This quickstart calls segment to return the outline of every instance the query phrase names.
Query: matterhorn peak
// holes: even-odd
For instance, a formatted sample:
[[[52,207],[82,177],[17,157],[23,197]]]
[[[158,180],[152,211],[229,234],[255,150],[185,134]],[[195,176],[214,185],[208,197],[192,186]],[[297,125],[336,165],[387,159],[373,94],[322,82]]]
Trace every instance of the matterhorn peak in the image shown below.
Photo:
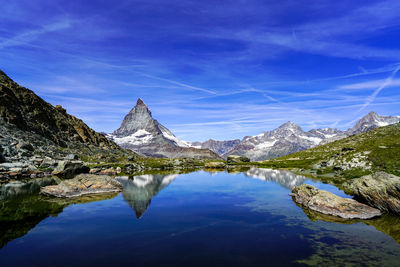
[[[146,106],[147,108],[147,106],[141,98],[138,98],[136,105],[137,106]]]

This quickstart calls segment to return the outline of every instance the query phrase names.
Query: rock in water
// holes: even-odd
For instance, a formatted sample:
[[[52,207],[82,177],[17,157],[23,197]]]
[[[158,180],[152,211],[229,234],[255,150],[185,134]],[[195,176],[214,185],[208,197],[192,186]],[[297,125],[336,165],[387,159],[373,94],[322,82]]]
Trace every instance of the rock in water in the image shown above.
[[[63,161],[60,161],[55,169],[52,173],[53,175],[60,176],[67,178],[71,178],[75,175],[82,173],[88,173],[90,170],[90,168],[86,166],[80,161],[72,161],[67,160]]]
[[[369,219],[381,215],[381,212],[379,210],[358,202],[352,199],[343,198],[326,191],[317,189],[311,185],[303,184],[304,185],[297,186],[293,188],[291,196],[293,197],[294,201],[312,210],[325,214],[336,216],[347,219]]]
[[[120,192],[122,189],[122,185],[118,181],[113,178],[109,176],[101,175],[85,174],[81,174],[70,180],[64,180],[57,185],[48,186],[41,188],[40,193],[46,195],[51,196],[68,198],[73,197],[79,197],[84,195],[93,194],[107,193],[114,192]]]
[[[208,162],[206,163],[205,164],[205,168],[224,168],[226,167],[225,163],[221,162]]]
[[[400,177],[390,174],[383,172],[376,172],[376,173],[358,178],[352,180],[344,184],[344,190],[348,193],[352,195],[366,203],[374,207],[384,211],[390,211],[395,213],[400,214]]]

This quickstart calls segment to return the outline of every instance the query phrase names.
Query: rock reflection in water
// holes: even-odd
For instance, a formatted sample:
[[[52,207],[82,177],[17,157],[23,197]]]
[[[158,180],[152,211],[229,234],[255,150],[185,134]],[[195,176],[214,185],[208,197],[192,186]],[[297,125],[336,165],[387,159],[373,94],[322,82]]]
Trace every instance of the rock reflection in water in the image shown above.
[[[179,174],[174,174],[168,175],[156,174],[152,175],[142,175],[130,177],[126,176],[118,177],[117,179],[123,186],[123,190],[122,195],[125,200],[135,212],[137,219],[141,218],[146,211],[150,204],[153,197],[157,194],[164,188],[172,182]]]
[[[0,200],[10,199],[11,198],[23,195],[32,195],[38,193],[39,193],[41,187],[55,184],[55,179],[52,177],[46,177],[44,178],[40,178],[32,179],[25,181],[14,181],[4,184],[3,183],[0,187]]]
[[[300,205],[296,204],[297,206],[301,207],[306,215],[310,220],[314,222],[319,221],[329,222],[343,224],[354,224],[362,222],[363,224],[374,226],[378,230],[390,236],[400,245],[400,217],[392,214],[385,214],[380,217],[374,218],[375,219],[363,220],[355,219],[351,220],[329,215],[323,214],[309,209]]]
[[[297,186],[303,184],[307,179],[306,177],[299,175],[297,175],[291,172],[282,170],[265,169],[257,168],[250,168],[250,170],[246,171],[245,174],[248,177],[250,177],[266,181],[271,181],[279,184],[285,188],[289,189],[290,190],[295,186]]]

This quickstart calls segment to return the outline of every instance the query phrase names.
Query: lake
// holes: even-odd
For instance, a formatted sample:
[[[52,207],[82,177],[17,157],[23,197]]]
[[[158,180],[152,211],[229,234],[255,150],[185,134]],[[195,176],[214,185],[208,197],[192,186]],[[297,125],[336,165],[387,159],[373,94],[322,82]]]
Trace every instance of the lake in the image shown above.
[[[0,266],[109,266],[113,265],[148,266],[351,266],[398,266],[400,259],[400,217],[386,214],[380,218],[364,221],[346,221],[312,212],[297,206],[289,195],[293,186],[307,183],[344,197],[348,197],[334,186],[321,183],[287,171],[252,168],[242,172],[210,172],[200,171],[184,174],[151,174],[117,178],[123,185],[124,189],[122,193],[93,196],[77,199],[56,199],[37,195],[38,184],[21,187],[2,187],[0,205]]]

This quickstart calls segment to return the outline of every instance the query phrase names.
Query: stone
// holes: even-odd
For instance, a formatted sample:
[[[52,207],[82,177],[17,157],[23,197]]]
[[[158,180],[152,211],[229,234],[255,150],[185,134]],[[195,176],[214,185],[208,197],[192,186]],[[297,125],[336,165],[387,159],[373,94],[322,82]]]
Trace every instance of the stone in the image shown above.
[[[302,184],[302,185],[294,187],[291,194],[290,194],[295,202],[310,209],[324,214],[331,215],[346,219],[368,219],[376,217],[381,215],[381,212],[377,209],[371,207],[361,203],[353,199],[343,198],[324,190],[320,190],[310,185]]]
[[[112,177],[104,175],[84,174],[80,174],[72,179],[66,180],[61,181],[58,185],[54,185],[48,186],[41,188],[40,193],[44,195],[65,198],[78,197],[91,194],[100,194],[105,193],[118,192],[122,191],[122,185],[116,180]]]
[[[357,199],[383,211],[389,211],[400,215],[400,177],[390,174],[383,172],[376,172],[376,173],[353,179],[343,184],[343,187],[346,193],[353,195]]]
[[[224,168],[226,167],[225,163],[221,162],[208,162],[203,165],[207,168]]]
[[[116,169],[116,173],[119,174],[123,171],[122,170],[121,167],[117,167]]]
[[[40,166],[40,168],[52,168],[57,166],[58,164],[58,162],[57,161],[52,159],[49,157],[45,157],[41,163]]]
[[[34,147],[29,143],[23,142],[19,143],[17,145],[18,150],[19,149],[24,149],[28,151],[34,151]]]
[[[67,178],[71,178],[75,175],[82,173],[88,173],[90,170],[90,168],[86,166],[80,161],[73,161],[66,160],[62,161],[59,161],[57,166],[52,173],[53,175],[60,176]]]
[[[231,155],[227,157],[227,162],[228,164],[237,163],[241,163],[250,162],[250,159],[248,157],[236,155]]]
[[[79,160],[79,157],[77,155],[73,154],[67,154],[69,155],[65,156],[65,159],[68,160]]]
[[[107,168],[109,169],[102,170],[101,169],[100,174],[105,175],[109,175],[114,176],[118,173],[117,172],[114,168]]]
[[[89,173],[91,174],[95,174],[100,172],[102,170],[99,168],[94,168],[90,169]]]
[[[2,153],[0,153],[0,163],[2,163],[6,162],[6,159]]]

